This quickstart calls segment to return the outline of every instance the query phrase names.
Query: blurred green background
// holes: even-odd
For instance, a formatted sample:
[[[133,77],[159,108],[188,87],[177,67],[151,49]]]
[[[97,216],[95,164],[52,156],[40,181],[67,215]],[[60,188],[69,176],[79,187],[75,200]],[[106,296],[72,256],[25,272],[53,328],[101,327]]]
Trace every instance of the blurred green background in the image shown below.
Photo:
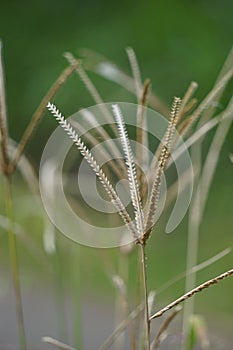
[[[222,64],[232,45],[232,1],[228,0],[218,1],[148,1],[144,2],[120,1],[77,1],[73,0],[61,1],[2,1],[0,15],[0,35],[4,44],[4,54],[7,88],[7,97],[10,120],[10,126],[12,137],[18,140],[30,119],[32,113],[47,90],[65,66],[66,62],[62,55],[67,50],[77,54],[81,48],[90,48],[108,57],[129,72],[129,67],[124,50],[129,45],[135,49],[141,65],[143,77],[151,79],[154,91],[170,105],[173,95],[182,95],[191,80],[196,80],[200,85],[197,96],[202,98],[212,85]],[[77,78],[72,88],[67,88],[65,93],[61,92],[59,96],[63,101],[63,109],[66,114],[77,111],[80,107],[88,106],[93,102],[81,83],[77,83]],[[44,141],[54,126],[45,119],[29,152],[38,155],[44,144],[38,140]],[[104,82],[97,79],[96,84],[104,98],[108,100],[114,97],[114,93],[105,86]]]
[[[10,136],[15,140],[19,140],[37,106],[46,92],[67,64],[62,55],[66,50],[78,54],[82,48],[89,48],[109,58],[130,74],[130,69],[125,52],[126,46],[131,46],[135,49],[141,68],[143,78],[150,78],[153,90],[170,106],[173,95],[183,95],[192,79],[199,83],[197,97],[201,99],[211,88],[224,61],[232,46],[233,22],[233,2],[229,0],[216,1],[212,0],[178,1],[166,0],[152,1],[83,1],[67,0],[15,1],[1,0],[0,9],[0,37],[3,42]],[[233,152],[232,128],[222,150],[221,157],[208,202],[201,230],[199,260],[201,261],[232,245],[233,220],[232,183],[233,168],[228,155]],[[164,223],[162,219],[148,249],[149,286],[154,289],[185,269],[187,225],[186,219],[172,235],[163,234]],[[115,261],[118,252],[114,250],[106,252],[85,247],[73,248],[73,244],[59,234],[61,269],[67,277],[70,268],[65,263],[69,249],[77,249],[81,255],[80,262],[82,289],[103,293],[113,293],[113,288],[103,269],[102,256],[109,254],[108,259]],[[226,281],[197,298],[197,312],[210,315],[209,322],[213,322],[211,315],[227,321],[223,328],[229,329],[233,320],[232,281]],[[57,102],[67,116],[86,106],[92,105],[93,101],[78,78],[74,76],[63,87],[56,98]],[[56,125],[46,113],[26,151],[36,170],[46,141]],[[26,251],[24,244],[19,243],[20,258],[26,285],[31,285],[37,271],[37,282],[51,280],[48,272]],[[123,101],[135,102],[135,98],[121,88],[110,83],[92,73],[89,73],[105,101],[121,99]],[[42,251],[41,220],[33,216],[26,219],[19,209],[19,218],[29,231],[33,226],[33,233],[29,236],[36,242],[38,249]],[[200,282],[232,267],[232,252],[224,259],[200,273],[197,278]],[[158,303],[169,301],[182,293],[184,285],[183,281],[158,296]],[[7,270],[7,238],[1,235],[1,263]],[[14,185],[17,196],[28,194],[27,190],[17,178]],[[136,256],[132,255],[129,260],[132,268],[131,277],[134,282]],[[35,199],[31,199],[36,208]]]

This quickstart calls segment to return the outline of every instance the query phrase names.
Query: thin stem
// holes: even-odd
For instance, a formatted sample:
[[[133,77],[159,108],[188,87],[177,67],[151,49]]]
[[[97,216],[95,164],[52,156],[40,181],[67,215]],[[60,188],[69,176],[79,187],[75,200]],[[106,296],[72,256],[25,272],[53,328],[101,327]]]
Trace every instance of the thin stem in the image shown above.
[[[145,322],[145,348],[146,350],[150,350],[150,319],[149,315],[148,296],[147,276],[146,259],[145,248],[145,244],[140,244],[141,252],[142,272],[143,283],[144,297],[144,302]]]
[[[0,138],[2,169],[5,176],[5,204],[6,214],[8,221],[8,231],[9,251],[11,266],[11,270],[14,288],[18,325],[20,345],[20,350],[26,350],[26,341],[24,324],[22,304],[20,285],[19,276],[18,259],[17,255],[16,238],[14,231],[13,209],[12,206],[11,181],[10,176],[8,172],[8,161],[9,163],[8,154],[8,135],[7,120],[6,105],[5,94],[4,79],[2,57],[2,44],[0,40]]]
[[[145,194],[147,186],[144,179],[143,174],[143,168],[147,169],[149,165],[148,152],[142,149],[143,146],[147,151],[149,148],[148,132],[146,131],[147,127],[146,112],[146,108],[150,91],[150,81],[146,80],[142,88],[139,104],[137,110],[137,118],[136,139],[137,143],[136,148],[136,156],[138,167],[137,169],[138,173],[138,180],[140,193],[143,203],[143,194]]]
[[[82,65],[81,61],[76,59],[70,52],[66,52],[65,54],[64,52],[64,56],[71,65],[75,65],[74,64],[78,65],[76,68],[76,72],[85,86],[90,95],[93,99],[96,104],[100,106],[99,107],[104,116],[105,116],[106,120],[116,136],[117,134],[117,129],[113,123],[113,121],[111,115],[108,110],[102,98],[94,84],[89,77]],[[100,130],[104,130],[101,126]]]
[[[156,290],[156,295],[160,295],[159,294],[173,285],[177,282],[179,281],[189,274],[195,273],[202,270],[223,258],[224,257],[232,251],[232,249],[231,248],[227,248],[222,251],[214,256],[213,256],[197,265],[193,267],[192,268],[192,269],[187,271],[187,270],[182,272],[175,276],[171,279],[166,282],[160,287]]]
[[[65,350],[76,350],[76,349],[66,344],[55,339],[51,337],[46,336],[42,338],[42,341],[46,343],[50,344],[58,348],[58,349]]]
[[[216,277],[207,281],[195,288],[190,291],[177,299],[150,317],[150,320],[154,319],[161,316],[166,312],[172,308],[178,305],[182,302],[191,297],[197,293],[202,291],[202,290],[207,288],[214,284],[218,283],[219,281],[224,279],[233,275],[233,269],[231,269]]]
[[[60,250],[59,241],[59,237],[57,237],[56,242],[56,251],[53,257],[52,258],[54,266],[55,281],[56,285],[57,293],[56,292],[57,301],[56,299],[57,304],[56,311],[57,311],[58,323],[58,333],[61,338],[65,341],[67,341],[67,330],[66,313],[65,298],[64,273],[62,267],[62,255]]]
[[[90,50],[83,50],[83,54],[85,57],[85,64],[88,69],[89,70],[94,72],[108,80],[112,81],[121,86],[125,89],[135,94],[135,82],[133,78],[124,72],[114,64],[106,58]],[[160,113],[165,116],[169,116],[169,109],[159,97],[152,92],[148,98],[148,101],[151,107],[155,109]]]
[[[193,113],[190,117],[190,121],[187,125],[182,134],[183,138],[187,135],[196,121],[205,110],[205,109],[209,107],[214,100],[225,88],[227,84],[232,77],[233,73],[233,68],[226,72],[226,73],[218,82],[214,87],[203,100],[195,110]]]
[[[2,52],[2,44],[0,40],[0,144],[1,152],[0,156],[1,160],[1,164],[2,172],[6,174],[7,174],[8,158],[8,151],[7,147],[8,141],[8,135],[7,120],[6,105],[5,94],[4,75],[3,71]]]
[[[127,292],[129,265],[129,261],[128,257],[124,254],[120,254],[118,261],[118,274],[113,276],[113,281],[116,288],[118,292],[116,296],[115,303],[115,322],[116,326],[124,319],[130,314],[130,308],[128,299]],[[115,343],[115,350],[124,349],[125,338],[125,334],[122,334]],[[132,324],[129,324],[129,335],[130,339],[131,349],[133,349],[134,340],[133,333]]]
[[[177,314],[181,309],[182,308],[178,306],[173,312],[172,314],[168,316],[162,324],[153,342],[152,343],[151,348],[152,346],[152,350],[156,350],[160,344],[166,331],[168,327],[172,321],[176,316]]]
[[[41,119],[42,116],[46,109],[48,102],[52,100],[57,93],[58,91],[75,69],[76,69],[77,65],[78,64],[69,66],[63,71],[55,82],[51,87],[43,99],[34,113],[31,120],[24,133],[17,148],[16,153],[12,161],[9,166],[9,172],[12,173],[15,169],[24,151],[26,146],[38,124]]]
[[[140,348],[138,347],[141,341],[141,337],[140,337],[142,326],[142,322],[140,322],[145,320],[143,319],[144,313],[144,301],[142,301],[143,288],[142,277],[142,270],[141,257],[141,253],[140,249],[137,249],[137,270],[136,277],[137,275],[136,286],[136,295],[135,304],[135,308],[136,310],[139,304],[141,313],[138,313],[138,317],[134,319],[136,320],[134,322],[135,342],[135,349],[132,350],[134,350]]]
[[[198,87],[198,84],[194,81],[192,81],[189,86],[188,89],[185,94],[182,100],[182,101],[179,112],[179,121],[183,116],[184,114],[188,104],[194,93]]]
[[[19,275],[18,259],[17,254],[16,237],[14,233],[14,228],[13,213],[12,202],[11,185],[10,176],[5,176],[5,200],[6,212],[9,222],[8,231],[9,249],[11,265],[11,269],[15,295],[16,307],[18,325],[20,345],[20,350],[26,350],[26,340],[24,323],[23,312],[21,293]]]
[[[128,317],[120,323],[117,327],[113,332],[113,333],[108,336],[108,337],[98,350],[108,350],[110,347],[121,333],[125,330],[130,323],[139,317],[143,310],[143,305],[141,304],[139,305],[138,305],[136,309],[132,311]]]
[[[138,103],[140,103],[141,91],[142,84],[140,70],[136,55],[134,51],[131,47],[128,47],[126,50],[128,58],[130,63],[134,81],[135,83],[135,91],[138,101]]]
[[[201,194],[200,189],[198,184],[200,180],[201,168],[202,143],[197,143],[192,149],[192,163],[195,164],[196,177],[195,182],[195,196],[192,201],[189,212],[188,229],[187,245],[186,264],[186,268],[185,291],[186,293],[191,289],[195,288],[197,275],[196,273],[189,274],[188,272],[197,264],[198,258],[199,234],[199,230],[201,222]],[[182,324],[183,333],[182,350],[186,350],[187,341],[189,318],[194,312],[194,297],[185,303],[184,307]]]
[[[70,269],[72,288],[73,310],[73,322],[74,326],[73,331],[73,340],[74,344],[77,349],[83,349],[83,340],[82,317],[82,298],[81,279],[80,274],[81,276],[81,248],[78,244],[71,247],[71,264]],[[74,265],[76,268],[74,269]]]

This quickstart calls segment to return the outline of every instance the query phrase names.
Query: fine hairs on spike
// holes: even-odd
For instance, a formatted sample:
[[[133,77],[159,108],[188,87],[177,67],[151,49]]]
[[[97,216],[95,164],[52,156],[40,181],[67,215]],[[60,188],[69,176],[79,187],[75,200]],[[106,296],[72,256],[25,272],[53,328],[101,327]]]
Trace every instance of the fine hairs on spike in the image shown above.
[[[112,108],[116,121],[118,128],[121,141],[125,157],[125,162],[127,166],[128,180],[129,182],[131,198],[135,213],[136,226],[138,233],[139,237],[143,237],[144,225],[144,218],[141,201],[138,183],[137,179],[135,163],[133,157],[133,155],[129,139],[124,120],[120,109],[118,105],[113,105]]]
[[[174,97],[173,105],[172,106],[170,116],[169,124],[164,137],[163,144],[160,155],[158,161],[157,169],[152,187],[151,195],[150,196],[149,203],[145,227],[145,232],[143,238],[144,243],[147,241],[150,235],[153,228],[155,215],[158,204],[160,192],[161,183],[162,175],[165,169],[168,160],[170,155],[170,151],[172,140],[175,130],[176,125],[178,120],[179,110],[181,103],[181,99],[178,97]]]
[[[78,148],[83,157],[87,160],[88,163],[96,174],[107,193],[111,201],[117,210],[119,214],[132,234],[135,239],[138,240],[138,234],[136,229],[129,215],[120,199],[115,191],[106,175],[100,167],[96,161],[94,157],[90,151],[85,145],[77,133],[70,124],[56,107],[55,105],[49,102],[47,105],[47,108],[56,119],[74,143]]]

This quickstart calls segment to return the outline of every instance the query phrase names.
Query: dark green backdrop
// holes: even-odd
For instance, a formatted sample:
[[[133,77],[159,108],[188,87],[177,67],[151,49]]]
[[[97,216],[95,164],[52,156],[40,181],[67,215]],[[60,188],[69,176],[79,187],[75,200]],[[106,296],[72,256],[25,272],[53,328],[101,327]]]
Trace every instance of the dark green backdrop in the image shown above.
[[[232,44],[233,23],[232,19],[233,9],[233,4],[231,0],[216,1],[212,0],[204,0],[189,1],[185,0],[113,1],[68,0],[14,1],[2,0],[0,6],[0,36],[4,45],[4,53],[7,88],[7,98],[10,121],[11,135],[18,140],[40,100],[66,64],[62,56],[63,52],[67,50],[77,53],[81,48],[86,47],[94,50],[110,58],[129,72],[128,64],[124,50],[129,45],[134,48],[138,56],[142,69],[143,77],[151,78],[154,90],[169,104],[174,95],[182,95],[191,80],[197,80],[200,85],[198,96],[203,96],[210,88]],[[75,112],[80,107],[89,105],[93,102],[77,79],[65,92],[59,94],[63,104],[64,112],[69,113]],[[39,157],[44,143],[53,127],[49,121],[43,120],[34,142],[30,144],[30,153]],[[105,100],[114,98],[113,92],[109,97],[109,93],[102,80],[95,81]]]

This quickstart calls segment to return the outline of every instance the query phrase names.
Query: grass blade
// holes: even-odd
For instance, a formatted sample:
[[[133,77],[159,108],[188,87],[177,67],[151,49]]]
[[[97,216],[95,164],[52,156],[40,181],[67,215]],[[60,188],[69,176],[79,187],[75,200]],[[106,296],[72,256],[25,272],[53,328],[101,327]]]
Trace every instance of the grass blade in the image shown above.
[[[66,68],[61,74],[49,90],[43,99],[33,115],[30,122],[27,127],[18,145],[15,155],[13,159],[9,165],[9,170],[11,174],[15,169],[19,161],[19,160],[23,153],[27,144],[32,136],[33,132],[34,132],[46,109],[47,105],[48,102],[54,98],[58,91],[63,85],[76,68],[76,65],[74,65]]]

